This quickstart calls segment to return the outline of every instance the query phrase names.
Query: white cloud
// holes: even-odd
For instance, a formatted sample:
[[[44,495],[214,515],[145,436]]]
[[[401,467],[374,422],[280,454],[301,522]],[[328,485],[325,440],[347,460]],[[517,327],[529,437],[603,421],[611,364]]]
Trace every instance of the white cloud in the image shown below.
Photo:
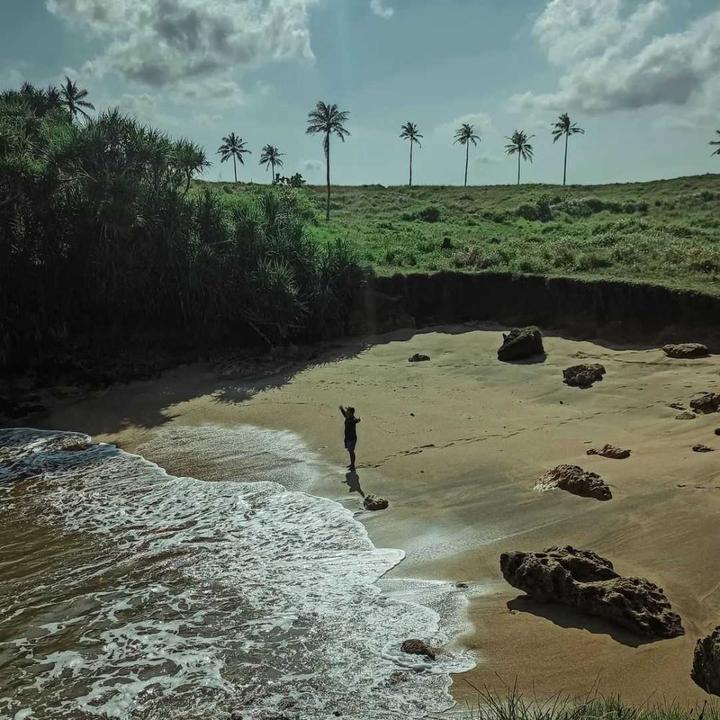
[[[525,93],[511,97],[511,106],[514,110],[553,112],[567,111],[598,114],[663,105],[684,106],[702,103],[713,96],[707,89],[720,78],[720,9],[690,23],[684,31],[660,35],[650,33],[653,25],[667,9],[664,0],[646,0],[641,3],[632,3],[627,0],[551,0],[536,22],[534,32],[549,61],[563,70],[557,91],[546,94]]]
[[[307,11],[319,0],[111,0],[46,0],[49,11],[76,25],[85,26],[109,41],[107,51],[87,64],[86,70],[100,76],[109,71],[117,72],[126,79],[140,82],[154,88],[174,88],[187,97],[226,96],[238,91],[237,76],[241,70],[276,61],[313,60]]]
[[[370,7],[373,13],[380,17],[384,19],[389,19],[393,17],[395,12],[394,8],[384,4],[385,0],[370,0]]]
[[[490,116],[486,113],[482,112],[468,114],[458,117],[435,128],[434,133],[438,140],[445,139],[451,142],[456,131],[462,124],[469,123],[475,127],[475,131],[483,140],[487,134],[497,133],[497,131]]]

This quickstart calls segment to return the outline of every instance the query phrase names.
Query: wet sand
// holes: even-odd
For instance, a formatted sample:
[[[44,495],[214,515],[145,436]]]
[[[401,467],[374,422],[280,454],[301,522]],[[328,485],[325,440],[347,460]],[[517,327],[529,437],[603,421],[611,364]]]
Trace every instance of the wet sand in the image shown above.
[[[455,679],[454,693],[460,700],[475,693],[468,683],[497,690],[516,681],[523,690],[541,695],[563,692],[578,696],[593,689],[634,702],[674,700],[689,705],[709,698],[689,678],[695,641],[720,623],[720,454],[692,452],[692,445],[701,442],[720,451],[720,437],[714,436],[720,414],[676,421],[672,402],[688,403],[694,393],[717,390],[720,357],[680,362],[666,358],[660,349],[617,349],[545,335],[546,361],[526,364],[502,364],[496,358],[500,328],[461,326],[387,335],[366,346],[350,343],[302,370],[253,380],[199,366],[180,368],[152,381],[119,386],[55,410],[44,426],[88,433],[132,452],[166,423],[235,425],[243,423],[298,432],[310,447],[332,463],[346,464],[338,404],[355,404],[360,417],[358,453],[360,488],[390,498],[390,509],[363,518],[376,546],[402,548],[408,555],[394,575],[469,583],[471,632],[461,641],[478,654],[475,670]],[[498,555],[505,550],[538,550],[564,544],[590,549],[612,560],[620,574],[644,576],[663,587],[686,628],[685,637],[642,644],[625,632],[564,608],[531,603],[501,578]],[[557,492],[537,493],[532,486],[543,472],[560,463],[574,463],[601,474],[611,486],[614,500],[605,503]],[[562,385],[562,369],[578,362],[600,362],[608,369],[604,380],[586,391]],[[169,471],[203,478],[211,470],[179,449]],[[338,500],[351,492],[338,472],[328,474],[312,491]],[[633,450],[629,460],[615,460],[586,455],[586,449],[607,443]],[[406,359],[415,352],[428,353],[431,362],[411,364]]]

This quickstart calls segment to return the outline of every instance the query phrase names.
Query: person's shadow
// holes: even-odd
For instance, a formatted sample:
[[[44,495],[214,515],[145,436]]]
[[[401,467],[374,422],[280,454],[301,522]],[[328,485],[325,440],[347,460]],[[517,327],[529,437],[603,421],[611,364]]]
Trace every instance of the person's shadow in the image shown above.
[[[351,470],[345,474],[345,484],[347,484],[351,493],[355,492],[360,494],[364,499],[365,495],[360,485],[360,480],[359,476],[355,470]]]

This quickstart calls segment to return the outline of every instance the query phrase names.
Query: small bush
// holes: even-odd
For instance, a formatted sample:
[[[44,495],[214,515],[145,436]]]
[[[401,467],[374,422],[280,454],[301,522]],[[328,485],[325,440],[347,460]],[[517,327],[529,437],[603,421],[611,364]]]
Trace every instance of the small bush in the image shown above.
[[[514,213],[519,217],[529,221],[534,221],[539,220],[537,206],[525,203],[517,207]]]
[[[439,221],[441,217],[441,213],[439,208],[431,205],[421,210],[417,215],[418,219],[424,222],[431,223],[435,223]]]
[[[586,272],[609,267],[613,264],[606,255],[597,252],[591,251],[582,254],[577,258],[575,268],[581,272]]]
[[[553,219],[550,200],[549,196],[544,195],[536,202],[537,219],[542,222],[548,222]]]

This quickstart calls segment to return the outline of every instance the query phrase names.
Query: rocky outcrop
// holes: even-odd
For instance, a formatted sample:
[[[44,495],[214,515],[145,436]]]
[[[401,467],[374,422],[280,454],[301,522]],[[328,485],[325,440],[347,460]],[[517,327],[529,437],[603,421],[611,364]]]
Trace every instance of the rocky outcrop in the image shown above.
[[[697,453],[705,453],[714,452],[714,449],[703,444],[697,444],[693,446],[692,450]]]
[[[662,349],[668,357],[678,359],[691,359],[705,357],[709,356],[709,350],[706,345],[698,343],[683,343],[679,344],[671,344],[665,345]]]
[[[606,458],[615,459],[625,459],[631,456],[631,451],[627,449],[623,449],[606,443],[600,450],[593,448],[587,450],[587,455],[598,455]]]
[[[580,466],[563,464],[545,473],[537,482],[535,487],[540,490],[561,489],[582,497],[594,498],[598,500],[605,501],[612,499],[612,494],[610,489],[598,474],[585,471]]]
[[[610,561],[588,550],[580,550],[568,547],[552,547],[537,553],[516,552],[502,553],[500,561],[501,570],[506,581],[539,602],[554,602],[568,605],[588,614],[603,618],[640,636],[651,638],[670,638],[684,634],[680,617],[672,611],[671,605],[662,589],[646,579],[619,576]]]
[[[408,362],[414,363],[421,362],[425,362],[430,360],[430,357],[427,355],[418,353],[414,353],[411,357],[408,358]]]
[[[563,377],[565,384],[575,387],[586,388],[591,387],[594,382],[602,380],[606,372],[604,366],[597,364],[580,364],[563,370]]]
[[[695,683],[708,693],[720,695],[720,625],[711,634],[705,638],[698,640],[695,650],[691,676]]]
[[[695,412],[706,414],[717,412],[720,408],[720,394],[712,393],[704,393],[699,397],[692,400],[691,399],[690,406]]]
[[[689,420],[696,419],[697,416],[693,413],[688,411],[683,411],[675,416],[675,419],[680,420]]]
[[[411,639],[404,641],[401,645],[401,651],[404,653],[424,656],[434,661],[436,658],[436,653],[434,648],[433,648],[423,641],[418,639]]]
[[[365,509],[371,511],[377,511],[382,510],[388,508],[389,504],[388,500],[380,497],[373,494],[369,494],[364,497],[363,505]]]
[[[504,361],[510,361],[526,359],[535,356],[544,354],[544,350],[542,334],[538,328],[533,326],[521,328],[514,328],[508,333],[503,335],[503,343],[499,349],[497,355],[499,360]]]

